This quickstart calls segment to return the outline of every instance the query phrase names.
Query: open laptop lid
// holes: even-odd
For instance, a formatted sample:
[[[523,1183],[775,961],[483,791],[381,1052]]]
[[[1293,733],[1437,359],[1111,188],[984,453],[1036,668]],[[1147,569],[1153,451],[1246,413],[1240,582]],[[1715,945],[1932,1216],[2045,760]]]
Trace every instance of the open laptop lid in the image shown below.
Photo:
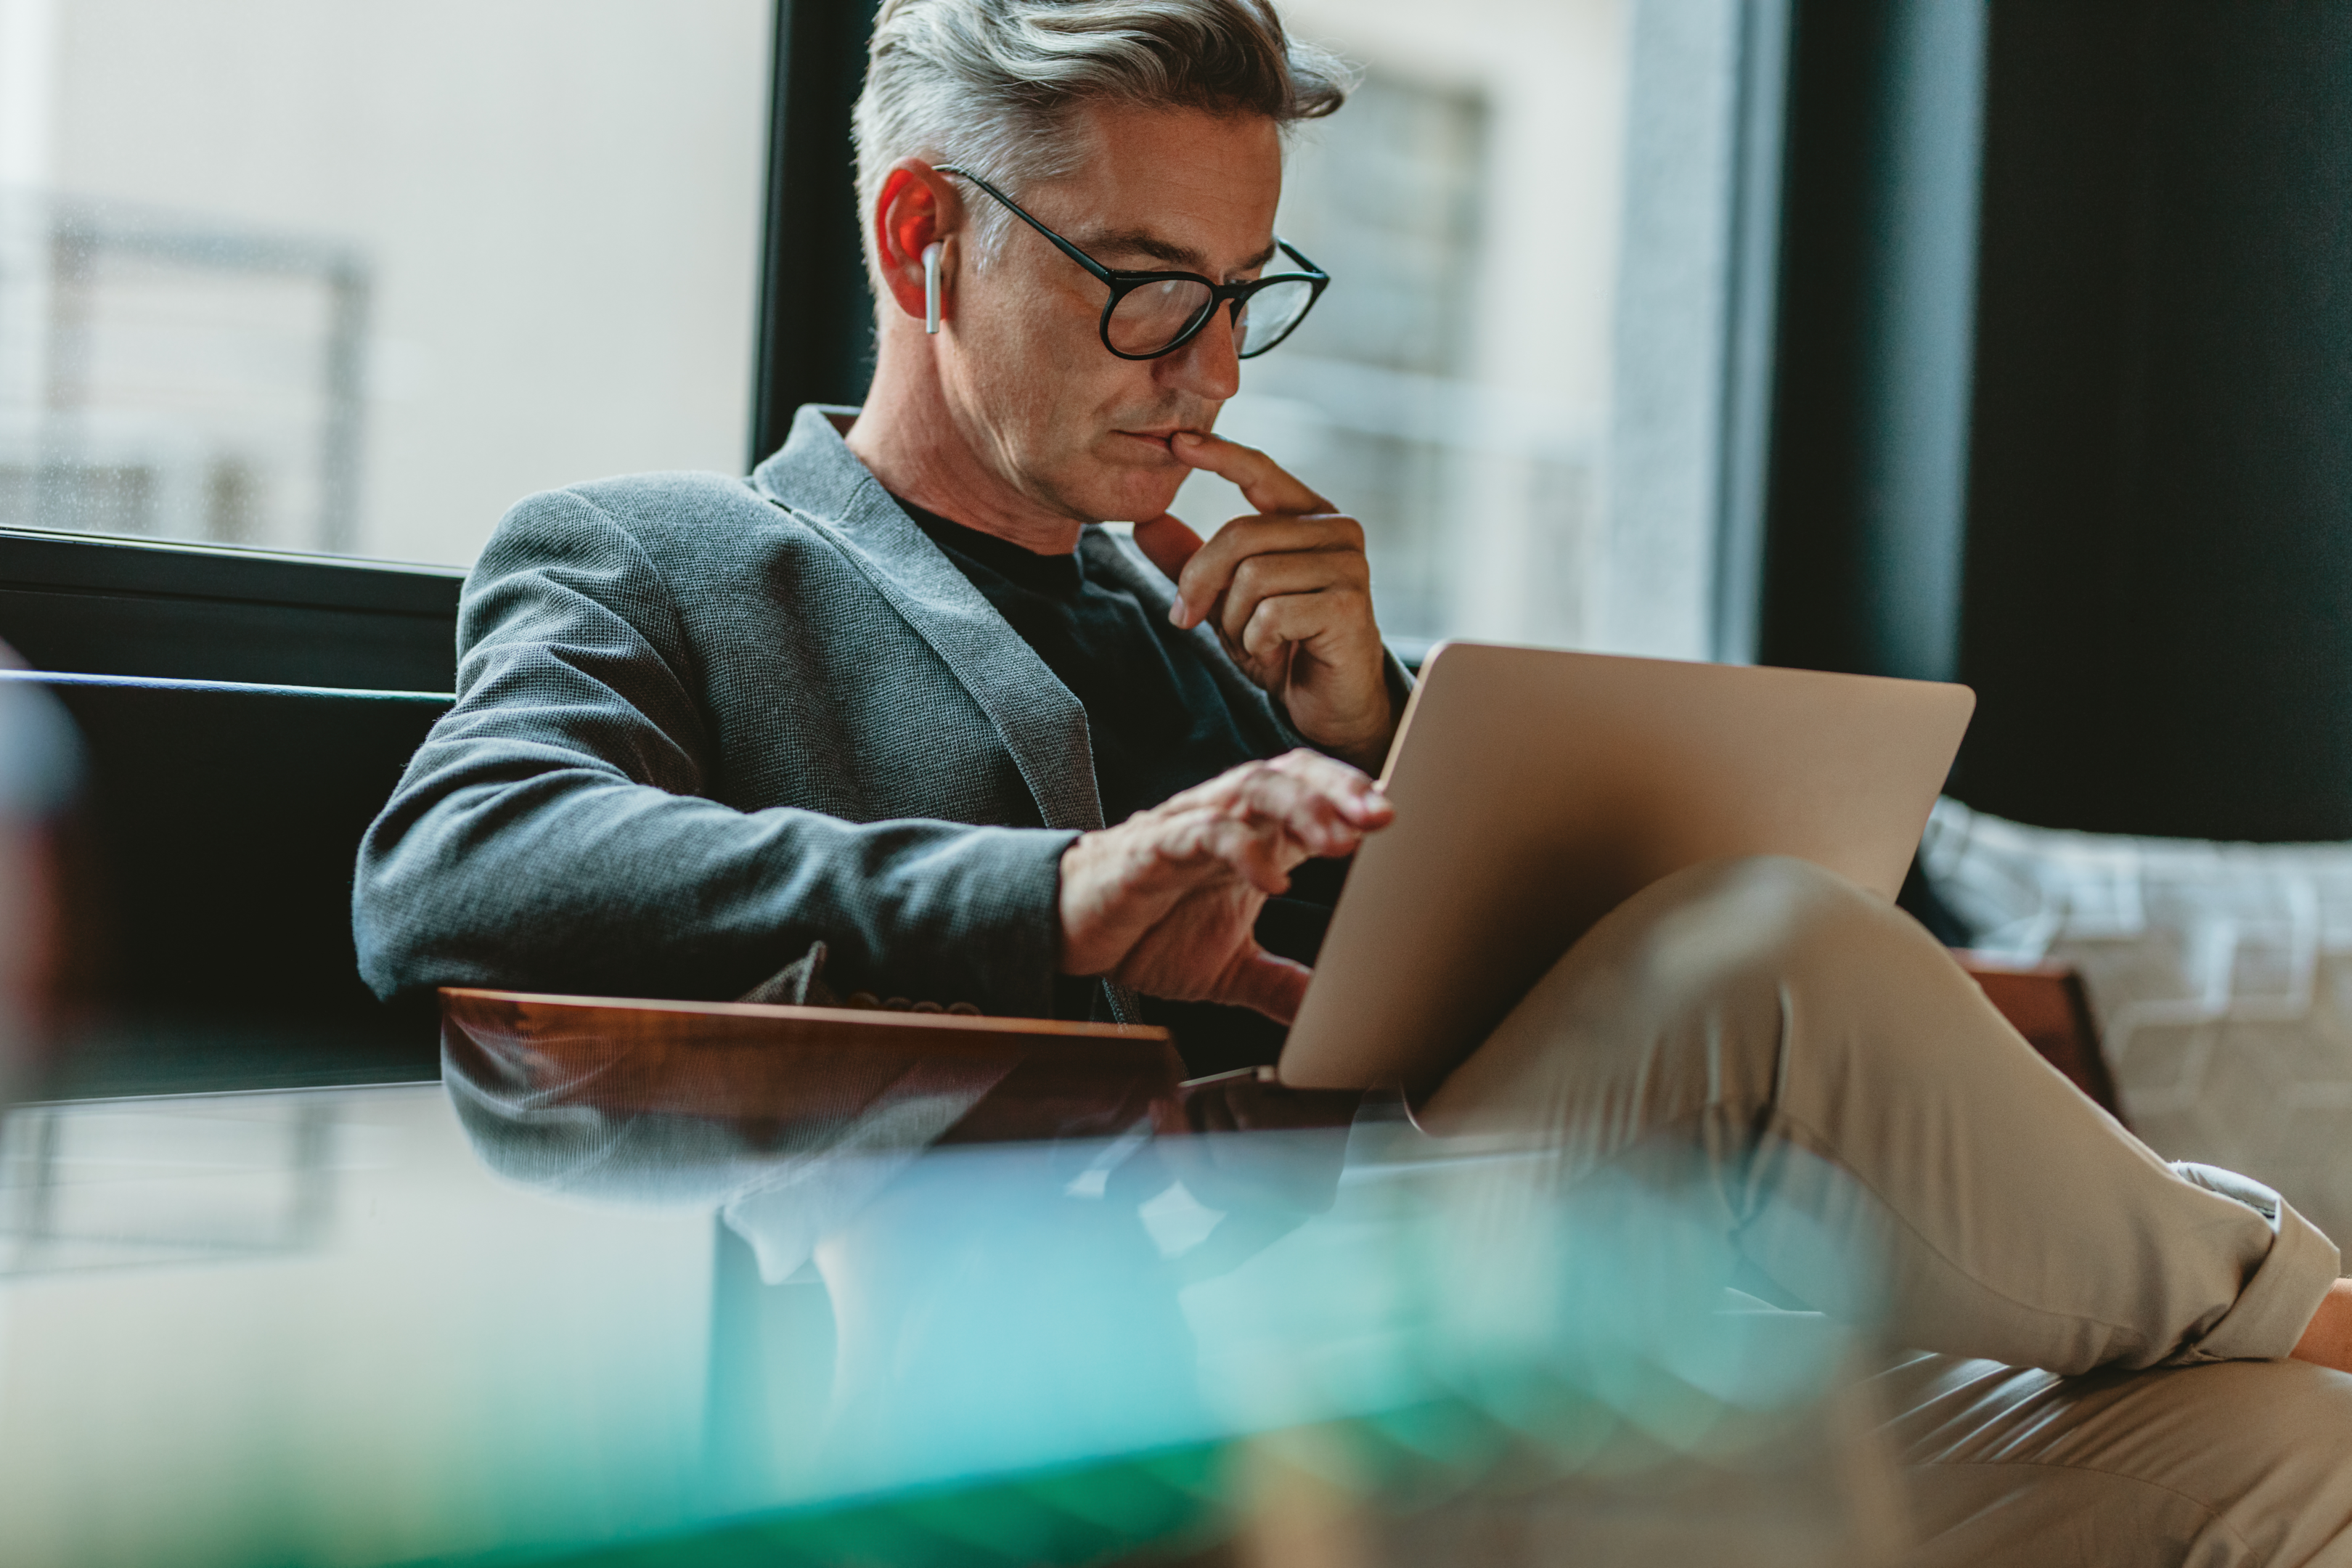
[[[1633,658],[1452,642],[1431,654],[1381,779],[1397,816],[1359,851],[1278,1067],[1286,1083],[1326,1088],[1397,1085],[1423,1096],[1484,1039],[1547,968],[1608,910],[1658,878],[1706,860],[1770,853],[1811,859],[1888,899],[1896,894],[1974,708],[1974,693],[1961,686],[1797,670]]]

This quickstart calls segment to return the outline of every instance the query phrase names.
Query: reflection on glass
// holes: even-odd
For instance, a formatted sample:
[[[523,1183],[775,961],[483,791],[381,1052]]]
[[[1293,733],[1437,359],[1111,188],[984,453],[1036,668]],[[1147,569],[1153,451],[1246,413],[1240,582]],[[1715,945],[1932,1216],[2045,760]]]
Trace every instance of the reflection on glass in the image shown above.
[[[1646,1159],[1566,1182],[1546,1148],[1430,1140],[1391,1102],[1276,1090],[1248,1076],[1177,1087],[1173,1061],[1141,1039],[1093,1057],[1015,1031],[949,1041],[918,1053],[799,1037],[829,1020],[713,1005],[646,1010],[454,994],[444,1016],[451,1089],[478,1152],[510,1177],[601,1202],[698,1201],[719,1209],[704,1484],[725,1512],[807,1510],[850,1497],[950,1497],[1013,1483],[1025,1500],[1008,1520],[1000,1489],[953,1522],[960,1538],[1018,1558],[1063,1512],[1028,1478],[1096,1476],[1057,1484],[1080,1519],[1135,1509],[1134,1543],[1270,1527],[1256,1513],[1291,1506],[1297,1488],[1262,1491],[1266,1473],[1302,1457],[1363,1531],[1461,1542],[1539,1495],[1553,1514],[1527,1562],[1575,1542],[1581,1561],[1612,1562],[1616,1530],[1634,1562],[1666,1538],[1712,1562],[1764,1561],[1798,1544],[1816,1563],[1876,1549],[1880,1521],[1853,1506],[1874,1475],[1844,1388],[1853,1341],[1812,1314],[1774,1311],[1726,1289],[1738,1267],[1717,1199],[1696,1167]],[[1832,1296],[1864,1296],[1865,1261],[1828,1255]],[[1109,1457],[1157,1457],[1145,1474],[1099,1475]],[[868,1521],[867,1552],[907,1521]]]
[[[192,1096],[177,1100],[27,1106],[0,1124],[0,1279],[89,1269],[182,1265],[296,1253],[318,1245],[333,1205],[334,1107],[326,1097]]]
[[[1186,1105],[1144,1050],[1103,1072],[1011,1049],[938,1055],[934,1073],[761,1071],[743,1037],[619,1037],[548,1016],[453,1030],[450,1090],[426,1087],[95,1102],[21,1110],[0,1126],[10,1157],[47,1145],[78,1236],[113,1239],[115,1264],[0,1276],[0,1559],[16,1564],[606,1562],[642,1547],[687,1562],[1081,1563],[1204,1549],[1265,1563],[1851,1563],[1884,1560],[1884,1479],[1847,1371],[1848,1332],[1735,1297],[1719,1198],[1657,1164],[1563,1184],[1540,1149],[1433,1144],[1390,1109],[1291,1131],[1198,1132],[1267,1107]]]

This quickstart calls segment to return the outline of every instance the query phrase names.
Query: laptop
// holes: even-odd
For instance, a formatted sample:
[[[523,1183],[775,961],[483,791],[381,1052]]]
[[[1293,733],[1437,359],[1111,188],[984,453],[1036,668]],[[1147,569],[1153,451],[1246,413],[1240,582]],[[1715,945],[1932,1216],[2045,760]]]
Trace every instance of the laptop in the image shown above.
[[[1396,817],[1359,849],[1277,1068],[1282,1082],[1307,1088],[1399,1088],[1418,1100],[1483,1041],[1548,968],[1611,909],[1657,879],[1710,859],[1766,854],[1805,858],[1890,900],[1898,890],[1974,709],[1974,693],[1963,686],[1780,668],[1699,664],[1457,642],[1439,645],[1426,663],[1381,779]]]

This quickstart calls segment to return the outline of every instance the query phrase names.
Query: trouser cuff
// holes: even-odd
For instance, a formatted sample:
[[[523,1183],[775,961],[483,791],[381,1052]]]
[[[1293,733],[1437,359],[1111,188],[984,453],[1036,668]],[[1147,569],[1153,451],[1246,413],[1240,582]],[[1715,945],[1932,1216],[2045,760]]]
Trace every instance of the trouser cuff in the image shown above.
[[[2238,1173],[2186,1163],[2174,1163],[2173,1171],[2185,1179],[2253,1208],[2269,1221],[2275,1235],[2270,1250],[2241,1291],[2233,1307],[2200,1339],[2168,1360],[2168,1364],[2190,1364],[2226,1360],[2268,1360],[2286,1357],[2299,1341],[2340,1270],[2341,1258],[2335,1244],[2273,1190]]]

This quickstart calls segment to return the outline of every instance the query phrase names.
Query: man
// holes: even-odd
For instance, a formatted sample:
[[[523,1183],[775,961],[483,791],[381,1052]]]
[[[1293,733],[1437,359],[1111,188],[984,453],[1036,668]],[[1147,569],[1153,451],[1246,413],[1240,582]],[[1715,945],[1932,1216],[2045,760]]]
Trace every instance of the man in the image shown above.
[[[1213,434],[1244,357],[1278,342],[1322,284],[1273,231],[1286,125],[1338,108],[1345,84],[1330,58],[1289,41],[1264,0],[891,0],[881,8],[858,119],[858,186],[879,306],[877,376],[863,411],[809,409],[749,481],[652,475],[532,496],[506,517],[467,584],[459,694],[363,845],[354,913],[363,969],[383,994],[456,983],[688,998],[859,992],[999,1014],[1169,1017],[1196,1070],[1269,1057],[1307,983],[1313,879],[1389,819],[1372,780],[1408,687],[1379,643],[1359,526],[1266,458]],[[1792,1297],[1820,1290],[1809,1239],[1827,1231],[1885,1259],[1887,1323],[1915,1355],[1884,1377],[1931,1562],[2080,1562],[2086,1539],[2109,1561],[2309,1562],[2352,1552],[2352,1302],[2334,1247],[2266,1189],[2227,1173],[2167,1167],[2041,1064],[1916,924],[1821,871],[1769,861],[1697,868],[1638,894],[1575,946],[1430,1101],[1431,1128],[1541,1136],[1566,1180],[1663,1145],[1702,1156],[1743,1254]],[[1257,510],[1202,542],[1165,510],[1187,473],[1227,476]],[[1131,518],[1143,561],[1095,524]]]

